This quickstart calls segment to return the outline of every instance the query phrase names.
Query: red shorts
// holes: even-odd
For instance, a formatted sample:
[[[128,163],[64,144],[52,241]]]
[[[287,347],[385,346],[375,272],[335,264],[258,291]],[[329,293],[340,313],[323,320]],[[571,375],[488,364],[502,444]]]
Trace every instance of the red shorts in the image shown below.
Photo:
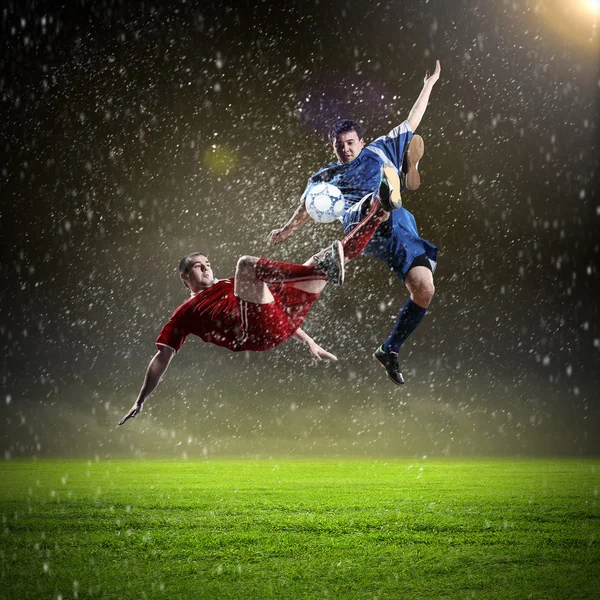
[[[240,326],[243,338],[242,349],[252,351],[266,351],[276,347],[294,335],[301,326],[312,305],[319,295],[303,291],[288,283],[269,287],[275,301],[267,304],[255,304],[236,297]]]

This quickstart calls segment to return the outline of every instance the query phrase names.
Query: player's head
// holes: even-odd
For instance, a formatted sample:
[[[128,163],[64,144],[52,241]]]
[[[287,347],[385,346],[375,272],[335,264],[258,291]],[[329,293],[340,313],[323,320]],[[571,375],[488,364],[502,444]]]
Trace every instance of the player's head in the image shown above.
[[[204,254],[199,252],[192,252],[185,256],[179,263],[179,270],[180,276],[185,286],[193,293],[197,293],[214,285],[214,277],[208,257]]]
[[[361,126],[356,122],[349,120],[338,120],[332,124],[329,134],[329,140],[336,156],[341,163],[348,163],[355,159],[360,153],[365,145]]]

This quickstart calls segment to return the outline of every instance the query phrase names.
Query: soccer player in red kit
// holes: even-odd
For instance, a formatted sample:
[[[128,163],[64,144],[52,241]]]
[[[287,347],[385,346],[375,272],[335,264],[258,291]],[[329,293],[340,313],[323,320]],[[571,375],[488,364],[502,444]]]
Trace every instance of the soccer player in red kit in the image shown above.
[[[320,346],[300,328],[311,307],[328,281],[342,285],[344,277],[344,264],[360,255],[380,224],[388,219],[390,210],[395,208],[388,196],[380,191],[381,201],[375,199],[369,213],[362,222],[344,238],[300,265],[247,256],[241,257],[237,263],[235,278],[215,280],[208,257],[200,252],[192,252],[182,259],[179,266],[180,276],[192,297],[178,307],[160,333],[156,342],[158,351],[149,363],[143,385],[133,406],[120,421],[120,425],[139,414],[146,400],[159,383],[173,357],[178,351],[189,334],[199,336],[203,341],[227,348],[232,351],[266,351],[276,347],[291,337],[307,344],[310,353],[318,360],[324,358],[338,360]]]

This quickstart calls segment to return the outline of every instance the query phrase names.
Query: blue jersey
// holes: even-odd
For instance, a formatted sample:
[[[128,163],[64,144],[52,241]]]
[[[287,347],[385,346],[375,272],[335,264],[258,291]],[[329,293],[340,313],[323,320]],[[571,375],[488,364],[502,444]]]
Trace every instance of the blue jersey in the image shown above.
[[[346,233],[352,230],[366,214],[366,196],[378,191],[380,186],[384,167],[393,167],[400,173],[405,151],[413,135],[408,121],[404,121],[384,136],[380,137],[364,148],[357,158],[348,163],[337,162],[326,165],[309,179],[308,185],[319,182],[328,182],[340,189],[345,199],[345,210],[340,218]],[[437,261],[437,248],[419,236],[415,220],[412,214],[403,207],[392,212],[389,221],[380,226],[366,247],[364,253],[374,257],[385,263],[395,273],[404,278],[416,257],[424,254],[428,257],[433,271]],[[303,203],[309,186],[300,199]]]
[[[333,162],[323,167],[309,179],[307,188],[314,183],[323,182],[330,183],[340,189],[344,197],[346,211],[367,195],[378,190],[381,182],[383,167],[393,167],[400,172],[405,149],[413,135],[408,121],[404,121],[384,136],[380,137],[364,148],[358,157],[349,163]],[[306,194],[306,189],[302,197],[303,202]]]

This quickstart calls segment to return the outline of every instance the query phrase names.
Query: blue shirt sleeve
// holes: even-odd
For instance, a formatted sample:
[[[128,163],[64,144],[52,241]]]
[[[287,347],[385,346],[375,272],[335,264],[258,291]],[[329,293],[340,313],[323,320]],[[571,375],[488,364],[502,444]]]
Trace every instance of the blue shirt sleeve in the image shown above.
[[[374,153],[382,159],[385,167],[393,166],[400,171],[405,151],[413,135],[411,128],[407,120],[402,123],[393,129],[386,135],[379,137],[366,147],[367,149]]]

